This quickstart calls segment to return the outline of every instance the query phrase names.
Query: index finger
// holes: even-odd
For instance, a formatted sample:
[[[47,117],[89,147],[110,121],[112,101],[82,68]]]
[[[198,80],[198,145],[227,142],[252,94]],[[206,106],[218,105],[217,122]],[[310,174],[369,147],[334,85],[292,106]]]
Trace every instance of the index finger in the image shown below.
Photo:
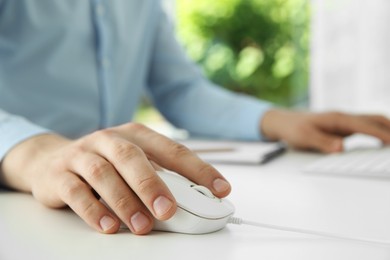
[[[126,125],[120,126],[118,130],[130,140],[142,148],[149,158],[165,168],[176,172],[199,184],[208,187],[217,197],[225,197],[230,193],[231,187],[224,177],[214,167],[200,159],[196,154],[183,145],[176,142],[142,125],[132,123]]]
[[[384,129],[384,130],[389,132],[390,134],[390,119],[382,115],[364,115],[360,117],[362,117],[367,120],[371,121],[372,123],[376,124]]]
[[[347,116],[341,121],[344,129],[347,129],[351,133],[358,133],[367,134],[378,138],[382,140],[383,142],[388,143],[390,142],[390,122],[381,117],[373,116],[362,115],[360,116]]]
[[[121,177],[149,210],[157,219],[165,220],[171,217],[176,212],[176,201],[166,185],[157,174],[142,150],[137,145],[122,137],[117,131],[109,130],[105,130],[98,133],[100,135],[93,144],[94,152],[101,156],[112,164]],[[134,207],[135,203],[131,208],[135,210],[140,207]],[[119,192],[111,190],[112,194]],[[124,204],[120,201],[115,204]],[[113,179],[111,175],[111,183]]]

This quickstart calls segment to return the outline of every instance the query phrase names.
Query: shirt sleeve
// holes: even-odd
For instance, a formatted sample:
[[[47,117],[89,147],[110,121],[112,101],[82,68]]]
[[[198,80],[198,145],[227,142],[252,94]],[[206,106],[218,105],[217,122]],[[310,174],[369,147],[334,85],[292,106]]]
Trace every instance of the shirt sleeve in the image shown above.
[[[186,55],[184,51],[175,38],[174,31],[165,14],[161,10],[157,28],[155,45],[151,65],[149,81],[149,88],[154,104],[167,119],[176,126],[188,130],[192,135],[245,140],[256,140],[263,139],[259,129],[260,123],[265,112],[271,108],[271,104],[246,95],[234,93],[217,86],[206,79],[201,71]]]
[[[26,119],[18,116],[12,115],[0,109],[0,163],[2,160],[9,151],[11,149],[16,145],[21,142],[33,136],[45,133],[51,132],[50,130],[43,128],[32,123]]]

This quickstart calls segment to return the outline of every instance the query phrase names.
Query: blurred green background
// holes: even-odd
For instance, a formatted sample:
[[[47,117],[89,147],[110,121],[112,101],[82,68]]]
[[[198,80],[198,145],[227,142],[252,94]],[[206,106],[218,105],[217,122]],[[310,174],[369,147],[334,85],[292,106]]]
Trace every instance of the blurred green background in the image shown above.
[[[307,96],[309,57],[308,53],[309,33],[309,0],[303,0],[196,0],[176,0],[177,21],[177,31],[180,40],[193,60],[200,64],[206,74],[211,80],[224,87],[239,92],[243,92],[275,103],[284,106],[294,106],[305,101]]]
[[[199,64],[209,79],[221,86],[237,92],[246,93],[284,107],[303,106],[307,100],[309,60],[309,22],[310,11],[309,0],[176,0],[175,4],[176,26],[178,37],[190,57]],[[140,122],[144,118],[155,117],[155,113],[143,107],[135,118]]]

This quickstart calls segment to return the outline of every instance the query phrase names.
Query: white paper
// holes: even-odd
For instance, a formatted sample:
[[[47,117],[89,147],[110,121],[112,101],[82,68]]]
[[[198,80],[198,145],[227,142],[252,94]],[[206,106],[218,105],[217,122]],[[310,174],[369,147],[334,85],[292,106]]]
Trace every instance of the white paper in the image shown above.
[[[213,163],[245,164],[259,164],[263,162],[265,157],[274,152],[280,149],[281,145],[280,143],[268,142],[239,142],[217,141],[191,140],[182,142],[186,146],[197,153],[200,158],[208,162]]]

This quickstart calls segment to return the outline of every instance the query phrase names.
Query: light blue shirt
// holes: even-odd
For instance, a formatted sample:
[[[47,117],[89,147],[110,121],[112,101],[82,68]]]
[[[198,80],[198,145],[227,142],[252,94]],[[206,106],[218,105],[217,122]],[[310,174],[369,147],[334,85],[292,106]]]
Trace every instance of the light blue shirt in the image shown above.
[[[186,129],[192,134],[213,137],[253,140],[260,140],[259,121],[271,104],[250,97],[231,93],[209,82],[200,71],[186,56],[174,37],[174,32],[158,0],[0,0],[0,160],[16,144],[32,136],[47,132],[55,132],[70,138],[76,138],[96,130],[125,123],[131,121],[141,98],[147,92],[154,104],[169,121],[178,127]]]

